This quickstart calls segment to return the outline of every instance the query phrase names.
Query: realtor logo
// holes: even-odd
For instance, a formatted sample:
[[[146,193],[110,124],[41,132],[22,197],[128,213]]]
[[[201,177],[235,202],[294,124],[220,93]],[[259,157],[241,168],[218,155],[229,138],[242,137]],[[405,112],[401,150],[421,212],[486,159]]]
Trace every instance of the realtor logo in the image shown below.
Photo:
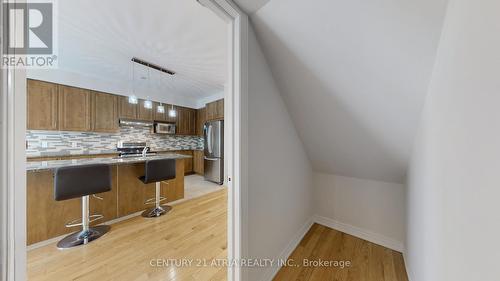
[[[39,68],[55,68],[57,57],[54,52],[55,33],[54,14],[54,2],[29,2],[27,3],[3,3],[2,12],[3,24],[2,37],[4,57],[2,59],[2,67]]]

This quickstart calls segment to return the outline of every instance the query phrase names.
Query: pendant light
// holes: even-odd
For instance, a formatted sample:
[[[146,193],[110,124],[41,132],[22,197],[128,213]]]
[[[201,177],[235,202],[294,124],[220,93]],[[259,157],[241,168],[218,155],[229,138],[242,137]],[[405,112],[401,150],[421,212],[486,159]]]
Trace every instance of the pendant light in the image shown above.
[[[165,114],[165,108],[162,104],[161,102],[157,107],[157,113],[163,114],[164,112]]]
[[[138,99],[135,95],[135,66],[133,61],[132,63],[132,94],[133,95],[129,96],[128,101],[130,104],[136,104],[138,103]]]
[[[171,108],[168,112],[168,116],[172,118],[175,118],[177,115],[177,113],[175,109],[174,110],[174,105],[172,104]]]
[[[148,109],[152,109],[152,102],[153,101],[149,100],[149,96],[148,99],[144,101],[144,108]],[[150,75],[150,70],[148,66],[148,72],[147,70],[148,78],[148,90],[151,94],[151,90]]]

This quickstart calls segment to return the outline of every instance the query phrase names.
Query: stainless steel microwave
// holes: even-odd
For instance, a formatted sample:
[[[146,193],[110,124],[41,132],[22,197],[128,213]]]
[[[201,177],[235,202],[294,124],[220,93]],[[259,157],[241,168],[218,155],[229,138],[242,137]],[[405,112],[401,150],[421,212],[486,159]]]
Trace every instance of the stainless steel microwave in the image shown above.
[[[176,130],[176,124],[174,123],[164,123],[156,122],[154,125],[154,133],[159,134],[175,134]]]

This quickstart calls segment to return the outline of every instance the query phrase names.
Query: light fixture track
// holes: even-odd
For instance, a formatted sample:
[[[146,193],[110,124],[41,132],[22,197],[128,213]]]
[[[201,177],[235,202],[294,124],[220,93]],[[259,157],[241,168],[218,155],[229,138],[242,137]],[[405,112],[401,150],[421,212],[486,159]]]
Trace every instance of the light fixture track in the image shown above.
[[[173,71],[162,67],[157,65],[143,60],[135,57],[131,58],[132,62],[137,63],[156,70],[159,71],[172,75],[176,74],[177,73]]]

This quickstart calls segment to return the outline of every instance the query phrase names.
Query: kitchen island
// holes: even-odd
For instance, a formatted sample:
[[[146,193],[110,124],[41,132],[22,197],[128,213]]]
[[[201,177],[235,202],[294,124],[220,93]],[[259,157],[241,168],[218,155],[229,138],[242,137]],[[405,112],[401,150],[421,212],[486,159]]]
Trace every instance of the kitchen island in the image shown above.
[[[166,203],[184,198],[184,161],[192,156],[172,153],[170,154],[160,154],[151,156],[123,158],[117,157],[103,157],[62,160],[39,161],[27,162],[27,244],[29,245],[76,231],[78,227],[66,228],[65,224],[70,221],[81,217],[81,199],[75,199],[59,201],[54,200],[53,180],[54,170],[59,167],[74,166],[93,164],[109,164],[112,168],[112,190],[108,192],[99,194],[90,197],[90,214],[101,214],[105,217],[94,224],[98,224],[137,214],[149,206],[143,203],[148,199],[154,197],[155,191],[155,184],[144,184],[137,178],[144,175],[144,162],[153,159],[176,159],[176,178],[171,180],[161,182],[161,196],[166,197]]]

